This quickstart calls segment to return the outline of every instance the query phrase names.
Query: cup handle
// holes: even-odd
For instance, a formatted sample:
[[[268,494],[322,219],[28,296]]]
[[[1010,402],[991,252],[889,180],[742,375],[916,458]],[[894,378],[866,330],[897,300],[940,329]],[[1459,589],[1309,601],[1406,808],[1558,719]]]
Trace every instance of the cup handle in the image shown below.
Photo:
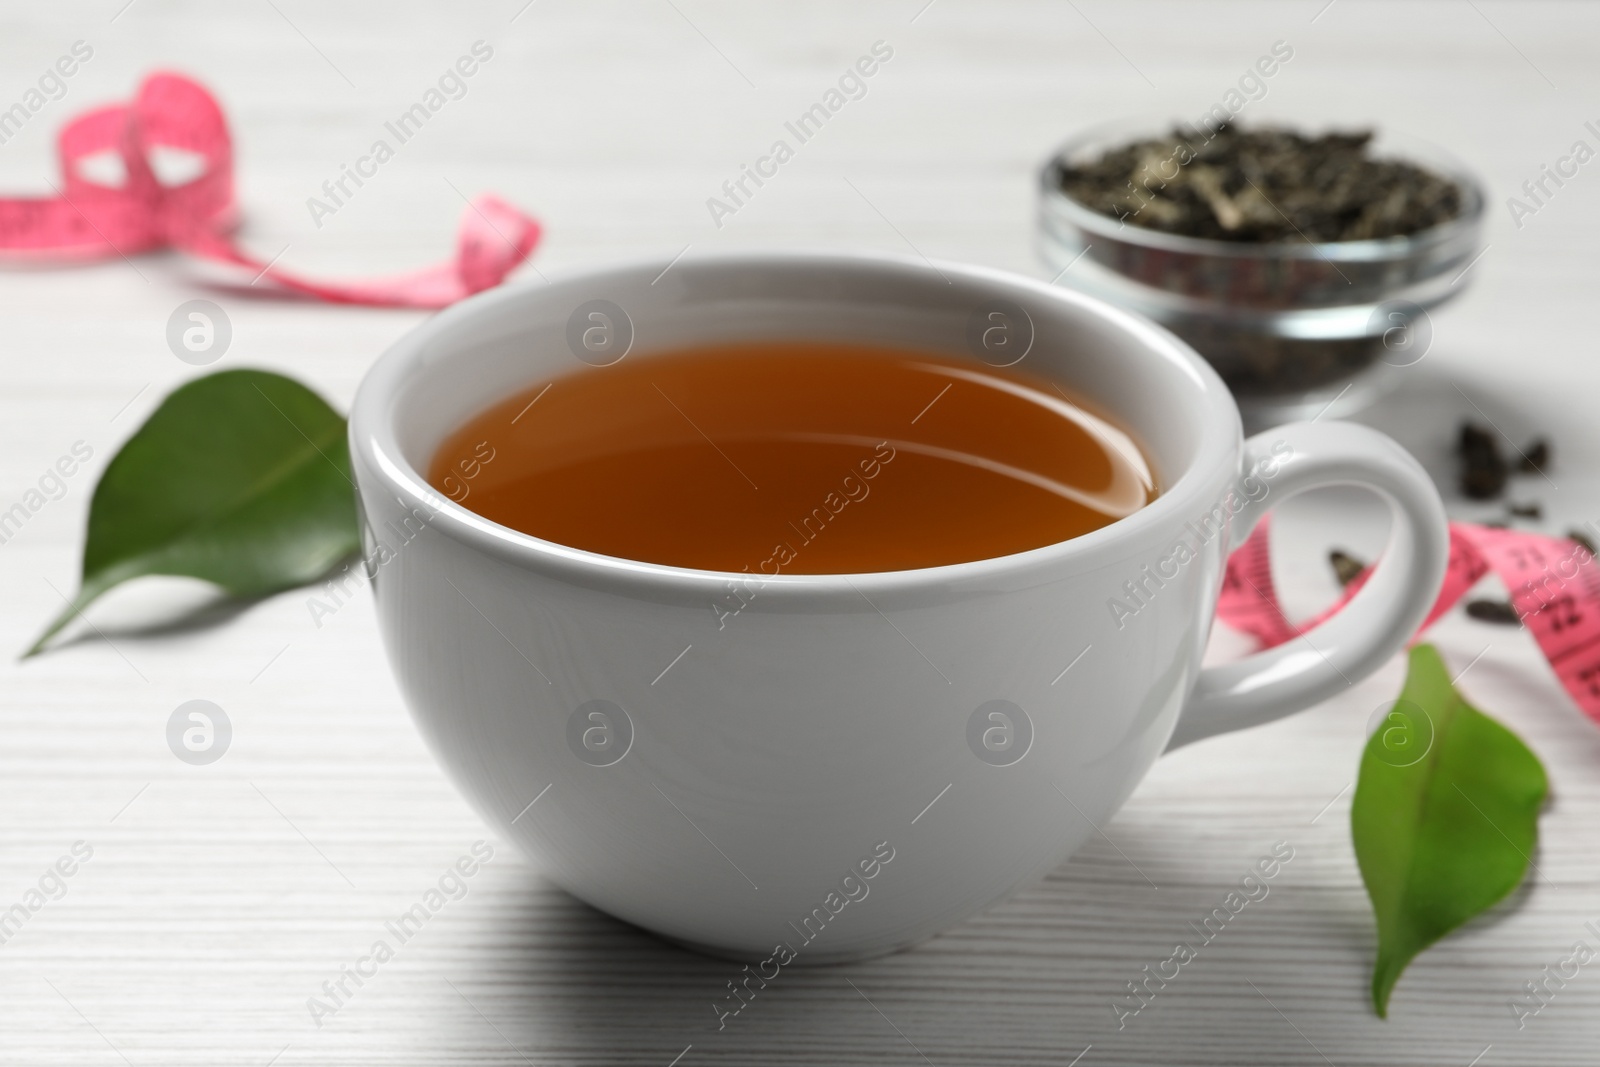
[[[1373,491],[1388,504],[1393,518],[1388,543],[1369,580],[1345,607],[1309,634],[1232,663],[1202,670],[1169,744],[1168,751],[1203,738],[1276,720],[1325,700],[1371,674],[1412,637],[1434,603],[1447,567],[1449,547],[1448,523],[1436,487],[1417,461],[1389,437],[1356,423],[1303,423],[1286,424],[1248,439],[1243,450],[1244,475],[1276,465],[1267,493],[1248,503],[1233,520],[1230,549],[1240,546],[1270,506],[1302,490],[1353,484]]]

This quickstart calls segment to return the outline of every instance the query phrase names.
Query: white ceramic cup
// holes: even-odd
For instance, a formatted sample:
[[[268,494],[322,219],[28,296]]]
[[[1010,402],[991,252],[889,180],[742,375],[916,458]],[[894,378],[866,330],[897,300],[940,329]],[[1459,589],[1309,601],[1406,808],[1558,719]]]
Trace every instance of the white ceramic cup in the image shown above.
[[[1055,867],[1110,817],[1167,748],[1276,718],[1329,698],[1374,670],[1405,643],[1432,604],[1447,562],[1447,523],[1436,491],[1419,465],[1393,441],[1367,428],[1334,422],[1285,425],[1243,442],[1236,404],[1209,365],[1167,331],[1095,299],[995,270],[893,257],[783,254],[647,263],[545,284],[497,288],[452,307],[404,337],[372,368],[355,402],[349,429],[382,632],[407,702],[439,758],[486,820],[529,852],[545,875],[592,905],[669,938],[761,968],[866,957],[917,942],[970,916]],[[487,407],[539,381],[709,342],[767,338],[835,339],[924,349],[1025,367],[1093,400],[1143,444],[1163,491],[1150,505],[1089,535],[1001,558],[911,571],[841,575],[778,575],[767,580],[618,559],[544,541],[488,521],[432,490],[423,475],[441,439]],[[1376,492],[1392,509],[1391,538],[1371,579],[1346,608],[1306,638],[1225,666],[1200,669],[1226,557],[1271,505],[1300,490],[1354,484]]]

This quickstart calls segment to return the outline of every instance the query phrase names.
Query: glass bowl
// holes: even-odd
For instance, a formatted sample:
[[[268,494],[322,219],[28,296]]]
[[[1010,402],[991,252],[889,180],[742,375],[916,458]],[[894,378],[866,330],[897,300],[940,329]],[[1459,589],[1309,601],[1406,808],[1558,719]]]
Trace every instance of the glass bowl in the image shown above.
[[[1449,221],[1408,236],[1354,241],[1244,243],[1180,236],[1122,222],[1071,199],[1060,189],[1060,166],[1085,162],[1132,141],[1168,135],[1174,124],[1119,122],[1097,127],[1063,144],[1040,173],[1039,252],[1057,281],[1152,318],[1186,340],[1216,368],[1235,395],[1249,431],[1325,413],[1336,416],[1357,412],[1391,384],[1395,373],[1425,356],[1432,336],[1428,312],[1464,290],[1468,270],[1480,253],[1484,199],[1481,183],[1454,158],[1421,141],[1380,133],[1373,141],[1371,155],[1409,161],[1457,183],[1462,193],[1461,213]]]

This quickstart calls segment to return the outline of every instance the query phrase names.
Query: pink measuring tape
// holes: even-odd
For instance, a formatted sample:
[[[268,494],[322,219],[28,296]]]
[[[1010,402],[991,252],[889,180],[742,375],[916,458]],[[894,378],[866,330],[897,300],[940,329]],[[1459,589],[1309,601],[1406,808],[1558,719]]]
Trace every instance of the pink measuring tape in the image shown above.
[[[234,197],[232,146],[223,112],[214,97],[198,83],[173,73],[156,73],[142,83],[133,103],[104,106],[76,116],[59,132],[57,146],[63,184],[55,198],[0,198],[0,257],[89,260],[128,255],[170,246],[206,260],[236,266],[253,284],[266,279],[281,288],[326,301],[390,307],[438,308],[497,285],[532,253],[541,233],[538,221],[494,196],[479,196],[464,212],[455,256],[446,262],[395,277],[349,282],[320,282],[301,277],[243,251],[231,236],[239,215]],[[201,173],[181,185],[164,186],[149,164],[149,153],[158,146],[192,153],[204,163]],[[121,185],[104,185],[83,174],[83,161],[109,151],[120,157],[125,177]]]
[[[1600,567],[1587,549],[1574,541],[1465,523],[1450,523],[1450,561],[1440,594],[1420,630],[1426,630],[1490,571],[1500,578],[1510,594],[1512,606],[1554,669],[1560,682],[1585,714],[1600,723]],[[1351,582],[1335,605],[1303,624],[1293,624],[1284,615],[1273,585],[1269,562],[1269,524],[1265,518],[1227,563],[1217,610],[1218,619],[1234,629],[1255,636],[1264,648],[1274,647],[1310,630],[1342,607],[1364,583],[1370,569]]]

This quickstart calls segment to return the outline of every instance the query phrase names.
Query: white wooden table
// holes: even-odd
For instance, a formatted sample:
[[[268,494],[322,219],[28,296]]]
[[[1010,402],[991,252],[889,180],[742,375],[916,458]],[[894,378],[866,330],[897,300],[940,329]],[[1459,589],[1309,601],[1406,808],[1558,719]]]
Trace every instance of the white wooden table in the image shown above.
[[[918,949],[864,965],[796,972],[720,1034],[710,1009],[731,968],[672,948],[568,899],[507,845],[320,1029],[306,1006],[477,840],[492,837],[442,777],[400,704],[365,598],[314,626],[302,591],[192,626],[148,626],[208,597],[181,582],[124,589],[93,610],[94,630],[41,659],[0,664],[0,912],[21,901],[76,840],[93,854],[0,948],[0,1061],[10,1064],[682,1063],[1591,1064],[1600,1056],[1600,963],[1587,968],[1520,1032],[1506,1003],[1600,919],[1600,731],[1570,705],[1525,633],[1449,617],[1433,636],[1463,681],[1468,696],[1519,730],[1550,768],[1554,794],[1531,887],[1412,965],[1383,1022],[1365,1001],[1374,932],[1346,830],[1350,782],[1369,715],[1399,688],[1400,663],[1309,714],[1164,759],[1098,839],[1038,887]],[[1600,366],[1592,358],[1600,163],[1591,164],[1518,229],[1503,198],[1586,133],[1594,109],[1600,9],[1573,4],[1305,2],[1225,5],[992,2],[752,4],[720,0],[511,0],[443,5],[253,0],[223,7],[166,0],[99,0],[0,13],[0,107],[8,106],[80,38],[94,56],[0,151],[0,191],[48,193],[51,132],[78,108],[130,94],[142,72],[176,66],[212,85],[232,117],[251,247],[303,270],[356,275],[436,260],[450,247],[463,194],[492,190],[540,214],[549,230],[534,265],[547,276],[603,261],[758,246],[907,249],[1041,274],[1032,250],[1033,171],[1054,143],[1084,124],[1120,115],[1199,115],[1278,39],[1295,51],[1246,116],[1387,123],[1454,148],[1494,188],[1487,252],[1464,300],[1435,316],[1434,349],[1371,420],[1397,434],[1448,483],[1454,422],[1476,402],[1513,438],[1549,431],[1558,449],[1552,484],[1522,481],[1513,495],[1544,502],[1549,531],[1600,517]],[[375,355],[422,316],[217,294],[175,256],[0,275],[0,510],[81,439],[95,458],[0,551],[0,649],[21,650],[73,585],[92,479],[163,393],[195,373],[163,341],[170,311],[195,295],[216,298],[232,318],[235,340],[220,366],[268,366],[302,376],[343,406]],[[1121,1032],[1109,1003],[1280,839],[1296,850],[1278,880]],[[704,202],[879,39],[894,59],[734,217],[715,227]],[[495,53],[450,105],[319,229],[304,204],[479,38]],[[1292,605],[1308,611],[1335,594],[1322,554],[1334,542],[1370,551],[1376,531],[1323,501],[1286,514],[1278,563]],[[164,740],[169,714],[196,697],[227,710],[232,747],[209,767],[180,763]]]

